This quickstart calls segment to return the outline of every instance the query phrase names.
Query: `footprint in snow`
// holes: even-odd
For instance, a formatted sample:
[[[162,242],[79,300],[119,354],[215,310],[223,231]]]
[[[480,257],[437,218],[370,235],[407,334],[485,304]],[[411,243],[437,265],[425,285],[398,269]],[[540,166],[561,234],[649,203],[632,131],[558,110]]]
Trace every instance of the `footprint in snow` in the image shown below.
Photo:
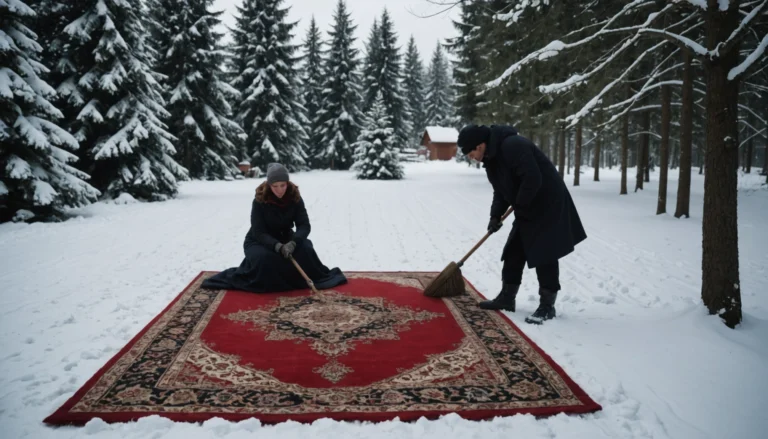
[[[596,296],[592,299],[596,302],[606,304],[613,304],[617,301],[614,297]]]

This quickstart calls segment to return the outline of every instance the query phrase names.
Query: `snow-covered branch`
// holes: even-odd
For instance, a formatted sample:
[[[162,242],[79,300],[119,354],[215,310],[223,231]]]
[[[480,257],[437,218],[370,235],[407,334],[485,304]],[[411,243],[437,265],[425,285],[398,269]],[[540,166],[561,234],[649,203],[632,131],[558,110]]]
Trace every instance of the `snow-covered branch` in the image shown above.
[[[691,50],[696,54],[702,56],[708,54],[708,52],[705,47],[689,38],[678,34],[662,30],[651,28],[646,28],[638,31],[641,33],[647,33],[660,35]]]
[[[721,52],[723,54],[730,52],[734,46],[740,41],[742,32],[749,28],[749,25],[752,21],[768,3],[768,0],[764,0],[744,17],[738,26],[725,41],[718,43],[715,48],[711,51],[713,56],[720,56]]]
[[[580,74],[574,75],[567,79],[566,81],[549,85],[539,86],[539,91],[545,94],[558,93],[567,91],[573,87],[582,83],[601,71],[606,66],[614,60],[626,50],[627,48],[632,46],[641,37],[638,33],[631,38],[625,41],[619,49],[612,52],[610,56],[606,59],[598,66],[591,71],[585,74]]]
[[[743,104],[738,104],[738,106],[740,110],[744,110],[750,113],[759,121],[764,124],[767,124],[767,121],[764,119],[748,106]]]
[[[759,136],[765,137],[766,136],[762,134],[767,130],[765,129],[763,129],[754,133],[749,137],[740,143],[739,148],[740,149],[749,141],[753,138]]]
[[[678,86],[682,86],[683,81],[679,80],[670,80],[668,81],[664,81],[645,86],[639,91],[631,97],[623,101],[611,105],[604,108],[606,110],[612,110],[620,108],[625,106],[630,105],[639,100],[649,92],[652,90],[662,87],[664,85]]]
[[[616,78],[608,84],[594,97],[576,113],[567,117],[565,120],[570,123],[567,128],[575,126],[581,118],[585,117],[588,114],[600,103],[602,99],[608,92],[612,90],[615,85],[621,83],[627,77],[629,73],[641,63],[646,55],[654,51],[667,43],[666,41],[662,41],[639,55],[631,65]]]
[[[624,6],[624,8],[610,19],[606,21],[606,24],[597,32],[578,41],[571,43],[565,43],[559,40],[554,40],[542,48],[530,53],[519,61],[513,64],[502,73],[502,75],[486,84],[487,89],[499,86],[503,81],[513,74],[517,72],[527,65],[537,60],[541,61],[555,56],[563,51],[584,45],[604,35],[619,32],[627,32],[639,30],[649,26],[665,12],[674,7],[673,5],[667,5],[659,11],[650,13],[645,22],[641,25],[615,29],[609,29],[610,25],[627,13],[646,5],[653,5],[656,3],[640,0],[635,0]]]
[[[760,43],[754,51],[741,63],[737,66],[730,70],[728,77],[729,80],[733,80],[742,75],[754,64],[756,60],[760,58],[765,51],[768,46],[768,34],[765,34]]]

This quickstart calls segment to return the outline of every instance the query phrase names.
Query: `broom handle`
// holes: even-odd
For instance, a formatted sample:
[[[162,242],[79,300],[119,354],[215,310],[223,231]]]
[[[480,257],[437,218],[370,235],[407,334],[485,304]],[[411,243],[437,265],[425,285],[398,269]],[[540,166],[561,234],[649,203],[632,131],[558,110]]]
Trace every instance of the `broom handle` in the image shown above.
[[[317,295],[318,291],[314,285],[313,281],[309,278],[293,257],[294,256],[290,256],[290,259],[294,265],[303,277],[308,285],[309,285],[312,291]]]
[[[464,263],[491,235],[491,232],[487,232],[485,236],[456,264],[461,267]],[[512,212],[514,208],[510,207],[508,209],[502,217],[501,220],[502,223]]]

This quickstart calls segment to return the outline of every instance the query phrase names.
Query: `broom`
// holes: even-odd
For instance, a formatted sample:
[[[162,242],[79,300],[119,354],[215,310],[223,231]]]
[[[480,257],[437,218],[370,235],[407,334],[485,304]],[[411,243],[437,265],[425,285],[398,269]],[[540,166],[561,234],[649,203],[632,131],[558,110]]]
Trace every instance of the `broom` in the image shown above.
[[[291,254],[290,259],[293,264],[305,280],[308,285],[311,289],[314,294],[319,294],[313,282],[304,271],[296,261]]]
[[[490,236],[492,232],[487,232],[485,236],[457,263],[451,261],[446,268],[437,276],[433,280],[430,284],[425,287],[423,294],[430,297],[448,297],[461,295],[464,291],[464,280],[460,269],[464,263]],[[513,210],[511,206],[501,218],[501,224],[512,212]]]

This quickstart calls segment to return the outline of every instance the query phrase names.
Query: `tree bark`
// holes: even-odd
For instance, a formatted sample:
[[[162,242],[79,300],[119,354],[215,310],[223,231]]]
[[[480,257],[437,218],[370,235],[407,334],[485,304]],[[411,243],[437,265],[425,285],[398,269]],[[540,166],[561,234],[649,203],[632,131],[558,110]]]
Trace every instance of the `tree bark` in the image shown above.
[[[579,186],[580,182],[580,168],[581,162],[582,140],[582,126],[581,122],[579,122],[576,129],[576,135],[574,151],[574,186]]]
[[[763,173],[766,177],[766,184],[768,184],[768,105],[763,107],[764,111],[764,115],[763,119],[767,122],[764,125],[765,130],[764,135],[765,134],[763,158],[764,159],[763,166]]]
[[[766,180],[766,184],[768,184],[768,140],[766,140],[766,143],[764,149],[764,157],[763,170],[763,174],[767,177]]]
[[[641,129],[642,131],[638,145],[636,157],[636,166],[637,168],[635,193],[638,189],[643,190],[644,175],[647,165],[647,160],[650,136],[649,134],[650,128],[650,111],[643,111],[642,118]]]
[[[564,125],[560,129],[559,146],[558,150],[558,154],[559,174],[561,178],[564,178],[565,166],[565,161],[566,139],[566,131]]]
[[[571,152],[572,140],[570,135],[567,135],[566,140],[567,138],[567,145],[566,162],[567,160],[566,167],[566,174],[570,174],[571,164]]]
[[[683,74],[681,123],[680,134],[680,147],[679,178],[677,196],[676,210],[674,215],[677,219],[683,216],[689,218],[692,162],[693,99],[693,74],[692,55],[689,50],[683,50],[684,65]]]
[[[755,137],[750,134],[750,137],[747,143],[745,162],[745,171],[747,174],[751,173],[752,162],[754,153],[754,146],[753,141]],[[748,121],[749,125],[754,127],[755,125],[754,121],[754,117],[750,111],[747,116]]]
[[[651,111],[646,111],[644,116],[645,134],[643,149],[643,160],[644,182],[650,182],[650,156],[651,138],[650,134],[651,126]]]
[[[593,162],[594,172],[593,181],[598,182],[600,181],[599,177],[601,154],[602,145],[601,143],[602,137],[598,131],[596,131],[596,135],[594,151],[594,157]],[[602,112],[597,114],[598,121],[598,125],[602,123]]]
[[[704,193],[702,250],[702,298],[710,313],[719,315],[728,327],[733,328],[742,321],[738,244],[737,210],[738,113],[739,77],[729,81],[728,72],[739,63],[739,45],[738,41],[727,53],[720,52],[720,58],[705,59],[707,94],[707,112]],[[718,0],[708,0],[708,8],[706,12],[706,48],[712,51],[719,42],[726,41],[739,23],[739,1],[731,1],[727,11],[718,10]]]
[[[629,147],[629,111],[622,118],[621,141],[621,182],[620,195],[624,195],[627,194],[627,166]],[[631,97],[631,88],[629,84],[626,84],[626,88],[627,98]]]
[[[660,159],[659,168],[659,191],[656,215],[666,213],[668,172],[668,166],[670,131],[671,119],[671,90],[669,85],[663,85],[661,91],[662,104],[661,125]]]

